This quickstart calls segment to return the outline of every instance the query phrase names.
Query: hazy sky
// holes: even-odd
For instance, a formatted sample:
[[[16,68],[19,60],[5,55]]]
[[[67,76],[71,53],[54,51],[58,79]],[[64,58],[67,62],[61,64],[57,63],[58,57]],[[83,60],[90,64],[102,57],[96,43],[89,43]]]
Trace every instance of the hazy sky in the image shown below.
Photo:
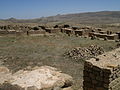
[[[0,0],[0,18],[3,19],[12,17],[21,19],[22,17],[22,19],[26,18],[24,19],[33,18],[38,18],[44,16],[50,16],[60,14],[75,13],[86,12],[103,11],[120,11],[120,0]]]

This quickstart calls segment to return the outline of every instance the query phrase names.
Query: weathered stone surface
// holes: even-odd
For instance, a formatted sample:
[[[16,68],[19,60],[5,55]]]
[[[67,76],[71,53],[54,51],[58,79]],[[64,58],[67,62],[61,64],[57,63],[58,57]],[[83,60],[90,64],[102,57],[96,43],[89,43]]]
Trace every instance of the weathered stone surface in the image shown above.
[[[120,90],[120,77],[116,79],[110,83],[109,88],[111,88],[113,90]]]
[[[117,49],[110,52],[107,52],[101,55],[97,56],[98,59],[99,57],[99,62],[98,60],[97,62],[95,58],[93,58],[87,61],[89,62],[93,64],[93,65],[98,67],[101,68],[108,70],[108,71],[111,70],[116,67],[120,64],[120,48]],[[105,70],[105,72],[106,72],[106,71]]]
[[[83,71],[84,75],[83,90],[90,90],[91,87],[92,89],[93,90],[120,90],[120,48],[117,49],[110,52],[105,53],[102,55],[100,55],[95,58],[93,58],[89,60],[85,61],[84,66],[84,73]],[[96,60],[96,58],[99,58],[99,60]]]
[[[0,84],[4,83],[5,82],[11,78],[11,74],[8,68],[4,67],[0,67]]]
[[[1,84],[0,89],[5,90],[60,90],[56,88],[58,87],[59,88],[69,87],[72,86],[73,82],[73,81],[72,77],[66,74],[61,73],[61,71],[57,71],[57,69],[52,67],[46,66],[41,66],[43,67],[39,67],[34,69],[30,71],[27,71],[21,70],[9,76],[11,77],[8,80],[7,78],[5,83],[5,79]]]
[[[0,73],[9,73],[9,69],[6,67],[2,66],[1,68],[0,66]]]

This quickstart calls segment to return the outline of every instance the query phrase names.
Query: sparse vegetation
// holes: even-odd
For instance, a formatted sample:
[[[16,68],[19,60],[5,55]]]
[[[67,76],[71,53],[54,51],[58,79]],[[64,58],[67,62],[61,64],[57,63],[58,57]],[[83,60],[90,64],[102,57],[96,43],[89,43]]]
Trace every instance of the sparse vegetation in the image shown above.
[[[38,66],[47,65],[55,67],[61,70],[65,73],[71,75],[75,81],[74,85],[73,86],[74,89],[77,90],[82,87],[82,81],[83,75],[82,73],[83,69],[83,65],[84,61],[82,60],[78,62],[69,58],[64,57],[63,53],[64,54],[67,51],[72,49],[75,47],[85,47],[90,45],[93,44],[101,46],[107,51],[114,49],[117,43],[113,41],[96,40],[92,40],[89,38],[85,38],[72,36],[70,37],[60,33],[58,35],[54,36],[50,36],[42,37],[44,36],[39,36],[31,37],[33,36],[16,37],[12,36],[4,37],[0,37],[0,61],[2,61],[4,66],[6,66],[14,72],[20,69],[25,68],[28,66],[35,67],[33,66]]]
[[[120,40],[114,41],[110,41],[105,38],[107,40],[99,40],[95,37],[92,38],[95,40],[91,40],[91,38],[79,37],[77,37],[74,35],[67,36],[65,33],[58,33],[50,36],[46,34],[42,36],[24,36],[24,34],[21,36],[11,36],[13,35],[7,36],[1,36],[0,39],[0,65],[3,65],[9,68],[13,73],[21,69],[30,67],[48,65],[48,66],[52,66],[59,69],[63,72],[72,76],[75,82],[73,86],[73,90],[77,90],[82,87],[83,73],[83,69],[84,59],[78,60],[77,60],[70,58],[64,56],[64,53],[71,50],[76,47],[87,47],[91,45],[98,45],[103,48],[106,52],[115,49],[116,47],[120,47],[120,43],[119,42]],[[46,27],[55,26],[54,28],[58,28],[59,25],[68,25],[63,27],[66,27],[73,26],[72,30],[73,29],[77,29],[76,26],[78,27],[91,26],[97,28],[102,28],[103,30],[115,32],[120,31],[120,12],[118,11],[103,11],[103,12],[83,13],[74,14],[62,15],[53,16],[40,18],[41,19],[20,20],[12,18],[5,20],[0,20],[0,26],[6,26],[12,25],[10,26],[15,26],[15,28],[10,27],[10,28],[5,27],[5,29],[13,29],[17,30],[19,25],[20,26],[22,27],[18,29],[24,31],[25,31],[32,28],[33,30],[37,30],[41,29],[45,30]],[[3,28],[4,27],[0,28],[3,29]]]

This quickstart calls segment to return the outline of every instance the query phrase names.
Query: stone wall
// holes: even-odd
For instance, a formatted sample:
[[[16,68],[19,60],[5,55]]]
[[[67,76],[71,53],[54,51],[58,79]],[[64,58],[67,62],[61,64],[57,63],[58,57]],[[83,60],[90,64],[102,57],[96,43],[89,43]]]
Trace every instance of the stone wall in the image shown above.
[[[106,53],[95,58],[93,58],[89,60],[85,61],[84,68],[84,72],[83,70],[84,75],[83,90],[120,90],[120,48],[118,49],[117,49],[113,51]]]
[[[49,33],[56,33],[61,32],[61,29],[57,28],[46,28],[45,31]]]
[[[107,39],[110,40],[117,40],[119,38],[118,35],[119,34],[110,34],[112,35],[107,35]]]
[[[43,30],[31,30],[27,32],[27,35],[36,35],[37,33],[37,35],[41,34],[45,34],[45,31]]]

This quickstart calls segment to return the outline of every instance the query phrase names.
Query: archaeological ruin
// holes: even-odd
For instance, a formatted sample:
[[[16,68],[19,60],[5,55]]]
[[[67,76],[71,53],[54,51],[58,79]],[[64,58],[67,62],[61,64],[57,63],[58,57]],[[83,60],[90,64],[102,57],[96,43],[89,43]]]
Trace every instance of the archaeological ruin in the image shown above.
[[[110,52],[107,52],[103,54],[96,57],[92,58],[89,60],[85,61],[84,65],[84,69],[83,74],[84,72],[83,80],[84,78],[83,86],[83,90],[120,90],[120,48],[117,49]]]
[[[64,25],[60,26],[59,25],[51,26],[29,26],[13,25],[7,25],[5,26],[0,26],[0,35],[29,35],[34,36],[43,34],[47,33],[54,34],[59,33],[59,32],[67,34],[69,36],[73,35],[78,36],[91,37],[95,36],[93,37],[109,40],[116,40],[120,38],[120,33],[118,32],[107,31],[100,28],[89,27],[85,26],[87,27],[77,27],[76,25],[76,27],[68,25]]]
[[[120,90],[120,48],[117,49],[110,52],[108,52],[104,53],[104,51],[102,47],[92,45],[86,48],[79,47],[75,48],[72,50],[65,53],[67,56],[75,60],[82,59],[87,59],[91,58],[90,60],[86,60],[84,64],[83,77],[83,90]],[[10,71],[9,73],[9,69],[3,67],[2,69],[0,66],[0,81],[1,79],[0,86],[0,90],[45,90],[66,90],[63,88],[71,88],[73,81],[71,76],[65,74],[61,74],[58,70],[57,72],[56,69],[49,67],[41,67],[31,71],[25,71],[21,70],[14,74],[13,75]],[[88,27],[71,27],[68,25],[64,25],[60,27],[57,25],[53,27],[37,26],[21,26],[17,25],[13,26],[10,25],[6,26],[0,26],[0,36],[7,35],[23,35],[23,34],[28,36],[45,35],[46,33],[51,34],[55,34],[60,32],[70,36],[74,35],[78,37],[80,36],[84,36],[88,38],[91,37],[91,40],[94,40],[96,38],[98,38],[106,40],[119,40],[120,38],[120,32],[116,32],[106,31],[103,30],[98,28]],[[41,80],[40,76],[46,76]],[[36,80],[35,82],[33,79],[33,78]],[[43,81],[45,80],[45,82],[42,82],[43,79]],[[46,81],[47,79],[48,81],[47,83]],[[39,82],[40,80],[40,84]]]

